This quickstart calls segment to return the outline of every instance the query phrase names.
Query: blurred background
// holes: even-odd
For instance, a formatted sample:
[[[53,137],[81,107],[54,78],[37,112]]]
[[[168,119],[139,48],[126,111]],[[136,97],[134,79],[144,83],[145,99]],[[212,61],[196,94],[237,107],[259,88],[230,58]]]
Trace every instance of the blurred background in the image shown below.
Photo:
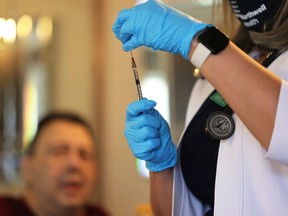
[[[30,140],[35,131],[38,120],[43,115],[52,110],[65,110],[74,111],[86,118],[93,124],[98,142],[100,174],[97,194],[95,198],[115,215],[120,216],[131,216],[136,215],[135,210],[140,205],[149,203],[149,179],[141,161],[136,161],[129,149],[123,134],[126,106],[131,102],[137,99],[137,94],[131,64],[130,54],[122,51],[121,44],[114,36],[112,32],[112,26],[117,15],[121,9],[131,7],[141,1],[129,0],[0,0],[0,181],[0,193],[6,193],[20,195],[22,190],[21,177],[19,173],[19,161],[22,147]],[[171,126],[173,140],[176,144],[181,134],[188,97],[195,80],[192,65],[179,56],[174,56],[160,51],[156,52],[146,48],[139,48],[133,52],[140,76],[142,87],[143,96],[157,101],[157,108],[164,116]],[[206,22],[211,22],[211,1],[199,0],[167,0],[165,2]]]

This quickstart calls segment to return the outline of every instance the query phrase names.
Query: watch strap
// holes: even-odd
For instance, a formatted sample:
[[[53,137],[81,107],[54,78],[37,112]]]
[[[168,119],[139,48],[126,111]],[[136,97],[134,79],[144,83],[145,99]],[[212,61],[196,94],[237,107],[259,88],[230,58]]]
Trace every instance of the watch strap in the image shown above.
[[[211,51],[205,46],[200,42],[199,42],[190,60],[193,65],[197,68],[200,69],[208,57],[211,53]]]

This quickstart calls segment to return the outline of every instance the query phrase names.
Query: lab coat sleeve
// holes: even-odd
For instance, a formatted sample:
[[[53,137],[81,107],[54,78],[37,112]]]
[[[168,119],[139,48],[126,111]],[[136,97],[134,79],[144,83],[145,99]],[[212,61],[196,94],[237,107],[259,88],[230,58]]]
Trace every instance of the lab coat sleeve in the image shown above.
[[[282,83],[278,102],[277,110],[272,137],[270,142],[270,146],[266,155],[267,159],[274,160],[281,163],[285,165],[288,165],[288,82],[282,79]]]

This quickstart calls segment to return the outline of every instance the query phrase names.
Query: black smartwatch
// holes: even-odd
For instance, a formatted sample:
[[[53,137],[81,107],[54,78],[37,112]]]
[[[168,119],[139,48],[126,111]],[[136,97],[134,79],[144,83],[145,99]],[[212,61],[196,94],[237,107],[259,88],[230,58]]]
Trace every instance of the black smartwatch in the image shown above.
[[[217,28],[213,26],[212,26],[205,28],[203,31],[198,34],[198,42],[199,42],[191,58],[191,62],[196,68],[200,69],[203,64],[210,54],[217,54],[226,48],[229,43],[229,37],[222,32]]]

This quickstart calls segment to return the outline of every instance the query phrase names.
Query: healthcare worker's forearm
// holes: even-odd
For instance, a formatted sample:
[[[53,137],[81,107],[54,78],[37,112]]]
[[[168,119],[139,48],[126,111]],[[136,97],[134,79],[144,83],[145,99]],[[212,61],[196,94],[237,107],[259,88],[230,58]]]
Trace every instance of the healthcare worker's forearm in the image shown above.
[[[236,46],[231,42],[223,51],[216,55],[211,54],[204,63],[201,69],[202,75],[214,86],[227,102],[234,111],[240,118],[253,135],[254,135],[265,149],[268,149],[273,130],[279,94],[281,86],[281,79],[253,60]],[[191,57],[198,42],[194,39],[191,44],[189,55]]]
[[[172,168],[159,172],[150,172],[150,189],[151,203],[154,215],[157,216],[168,216],[172,215],[172,198],[173,176],[173,170]]]

